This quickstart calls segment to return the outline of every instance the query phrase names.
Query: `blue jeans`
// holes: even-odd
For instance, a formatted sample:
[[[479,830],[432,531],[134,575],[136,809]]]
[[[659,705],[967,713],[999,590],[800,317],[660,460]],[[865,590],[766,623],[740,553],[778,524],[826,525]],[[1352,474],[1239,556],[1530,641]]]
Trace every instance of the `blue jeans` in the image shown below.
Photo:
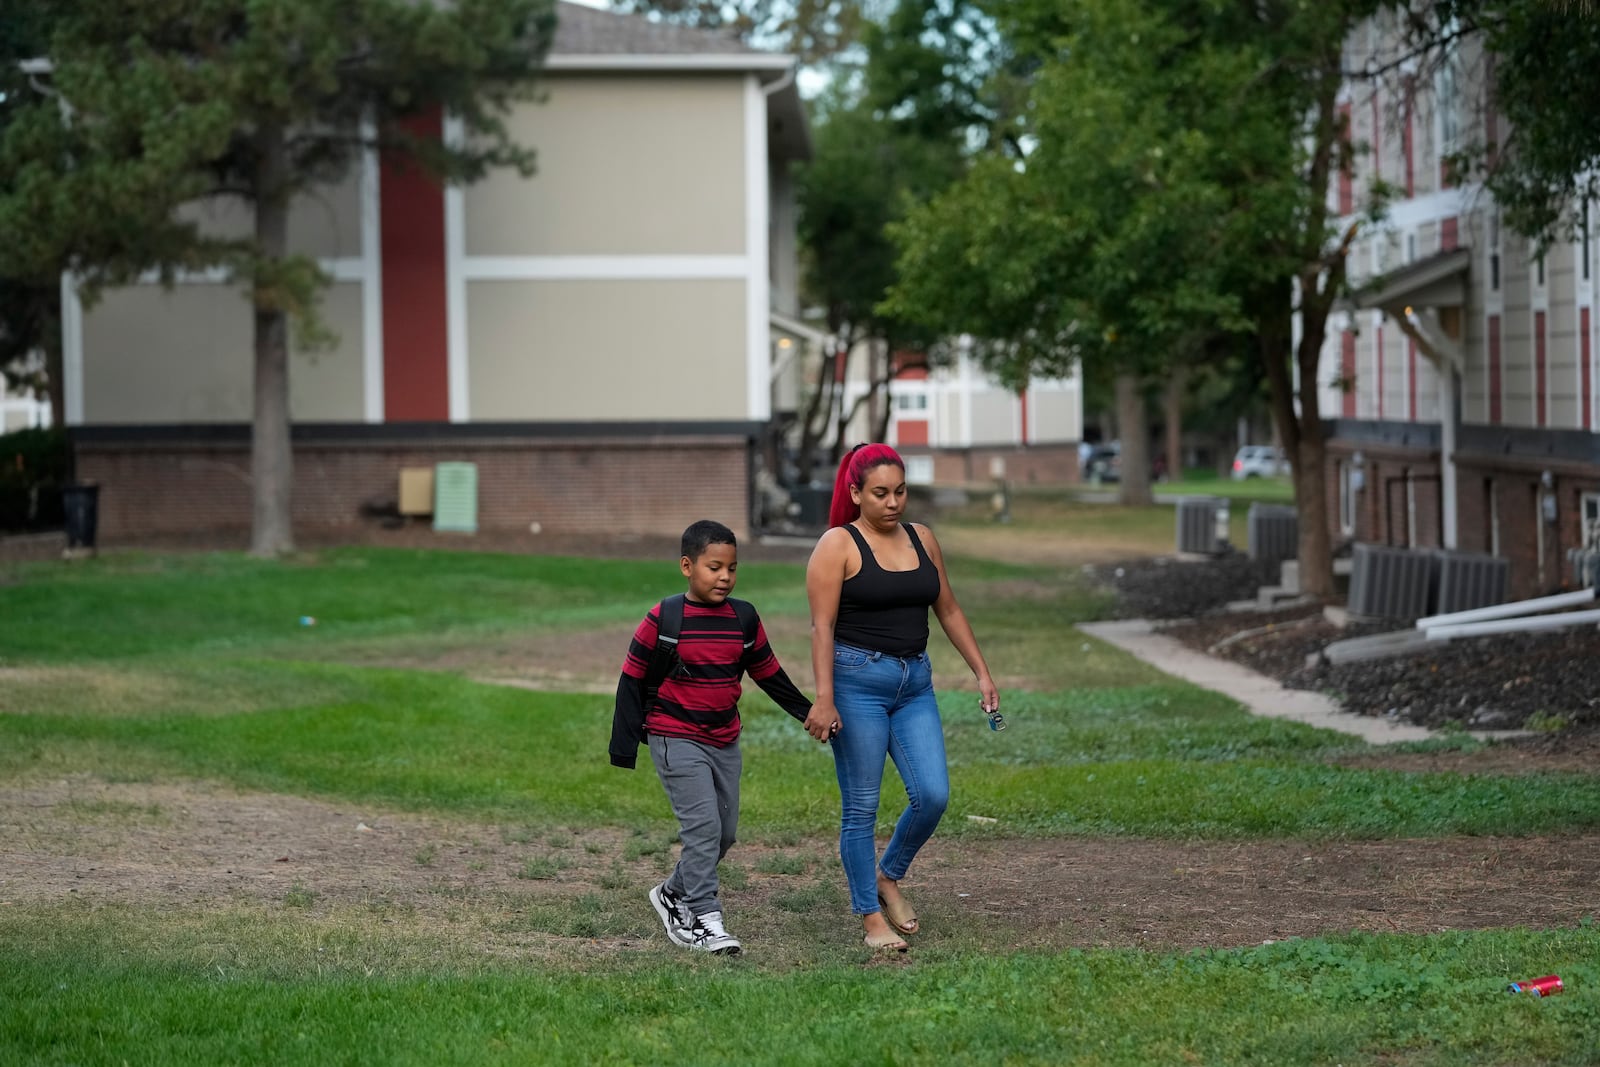
[[[949,799],[949,780],[940,719],[932,684],[931,664],[926,653],[901,658],[836,642],[834,657],[834,701],[844,726],[831,742],[841,796],[840,852],[850,891],[852,912],[863,915],[879,911],[875,864],[875,831],[886,755],[892,759],[906,787],[909,804],[900,817],[878,867],[888,879],[900,880],[941,819]]]

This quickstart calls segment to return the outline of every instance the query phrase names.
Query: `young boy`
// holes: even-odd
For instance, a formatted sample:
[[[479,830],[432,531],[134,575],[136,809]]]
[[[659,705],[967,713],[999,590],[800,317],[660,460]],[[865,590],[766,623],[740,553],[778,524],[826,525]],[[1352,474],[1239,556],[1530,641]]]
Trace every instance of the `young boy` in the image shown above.
[[[741,727],[737,706],[745,672],[781,707],[804,723],[812,707],[779,666],[753,608],[729,598],[737,578],[736,536],[723,524],[704,520],[692,524],[682,536],[680,568],[688,582],[675,660],[653,696],[645,692],[645,680],[657,647],[664,601],[649,612],[633,634],[618,684],[610,754],[612,765],[629,769],[635,766],[638,746],[647,740],[656,769],[680,826],[681,855],[669,878],[649,890],[648,896],[675,945],[718,954],[738,954],[742,943],[726,931],[718,895],[717,865],[735,841],[742,757],[737,743]]]

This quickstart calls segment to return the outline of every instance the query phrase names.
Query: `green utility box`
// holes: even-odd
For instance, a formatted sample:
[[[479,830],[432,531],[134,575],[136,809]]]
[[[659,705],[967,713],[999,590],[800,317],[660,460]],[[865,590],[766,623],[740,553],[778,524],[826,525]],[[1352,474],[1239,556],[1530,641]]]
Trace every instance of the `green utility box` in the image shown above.
[[[441,462],[435,465],[434,490],[434,529],[438,531],[475,533],[477,529],[478,474],[476,464],[467,462]]]

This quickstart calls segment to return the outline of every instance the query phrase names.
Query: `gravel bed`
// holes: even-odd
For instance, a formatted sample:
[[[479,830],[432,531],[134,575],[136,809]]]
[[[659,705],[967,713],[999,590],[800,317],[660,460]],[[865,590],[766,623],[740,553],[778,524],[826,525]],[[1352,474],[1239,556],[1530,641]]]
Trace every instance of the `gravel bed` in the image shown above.
[[[1271,612],[1225,611],[1227,602],[1251,598],[1255,591],[1250,561],[1234,556],[1210,562],[1130,561],[1097,569],[1099,578],[1118,593],[1118,615],[1165,620],[1161,630],[1192,648],[1246,665],[1291,687],[1322,692],[1336,698],[1347,712],[1400,720],[1436,729],[1454,726],[1476,730],[1532,730],[1537,734],[1518,743],[1550,749],[1573,743],[1600,746],[1600,629],[1590,624],[1564,631],[1506,634],[1441,643],[1409,655],[1337,665],[1328,664],[1321,655],[1326,645],[1342,639],[1407,628],[1404,623],[1337,626],[1325,619],[1321,605],[1302,605]]]

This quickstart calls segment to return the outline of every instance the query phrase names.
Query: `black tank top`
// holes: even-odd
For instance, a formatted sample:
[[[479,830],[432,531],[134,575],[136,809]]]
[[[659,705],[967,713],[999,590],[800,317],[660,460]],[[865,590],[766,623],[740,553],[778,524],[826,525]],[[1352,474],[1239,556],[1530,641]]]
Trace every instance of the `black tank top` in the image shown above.
[[[846,528],[860,549],[862,564],[858,573],[843,582],[834,633],[835,640],[861,648],[899,656],[914,655],[925,651],[929,633],[928,609],[938,598],[941,587],[939,573],[910,524],[903,524],[918,557],[918,567],[908,571],[887,571],[879,566],[865,538],[853,524],[846,524]]]

